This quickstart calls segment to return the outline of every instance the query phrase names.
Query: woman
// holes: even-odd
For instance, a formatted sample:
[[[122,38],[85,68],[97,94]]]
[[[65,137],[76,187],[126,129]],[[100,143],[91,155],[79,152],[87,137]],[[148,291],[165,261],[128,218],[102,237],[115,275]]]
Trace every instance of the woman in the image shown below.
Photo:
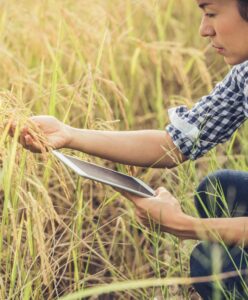
[[[170,168],[182,163],[189,159],[194,160],[206,153],[217,144],[225,142],[246,119],[248,115],[248,0],[197,0],[197,4],[203,12],[203,16],[200,31],[201,35],[210,39],[212,45],[216,50],[233,68],[223,81],[217,85],[211,94],[201,98],[197,104],[190,110],[183,106],[169,110],[170,122],[165,131],[152,130],[117,132],[85,130],[76,129],[62,123],[53,117],[45,116],[37,116],[30,119],[40,128],[50,145],[57,149],[65,147],[82,151],[86,153],[121,163],[139,166]],[[227,170],[223,170],[207,176],[200,185],[196,193],[195,202],[201,218],[196,218],[186,215],[181,209],[178,200],[163,188],[158,188],[156,197],[150,198],[139,198],[127,193],[123,194],[135,204],[137,216],[143,223],[147,224],[150,217],[163,228],[163,230],[182,238],[205,240],[196,246],[191,255],[190,264],[192,277],[210,275],[214,273],[213,262],[214,258],[219,257],[218,273],[237,271],[237,276],[217,282],[208,282],[195,284],[195,288],[204,299],[212,299],[217,292],[224,299],[229,296],[242,299],[248,299],[248,292],[245,286],[246,276],[241,275],[239,271],[247,268],[248,230],[248,200],[246,196],[248,192],[248,173]],[[24,147],[34,152],[41,152],[41,147],[30,132],[29,128],[24,128],[19,139]],[[15,126],[10,128],[12,135]]]

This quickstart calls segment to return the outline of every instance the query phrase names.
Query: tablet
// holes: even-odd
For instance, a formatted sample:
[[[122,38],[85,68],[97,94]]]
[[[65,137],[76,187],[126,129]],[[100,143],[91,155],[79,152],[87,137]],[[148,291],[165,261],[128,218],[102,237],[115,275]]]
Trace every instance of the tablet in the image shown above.
[[[63,154],[57,150],[53,150],[52,153],[61,161],[67,166],[80,176],[114,187],[134,194],[143,197],[150,197],[155,196],[155,191],[139,179],[104,167],[91,163],[82,160],[68,155]]]

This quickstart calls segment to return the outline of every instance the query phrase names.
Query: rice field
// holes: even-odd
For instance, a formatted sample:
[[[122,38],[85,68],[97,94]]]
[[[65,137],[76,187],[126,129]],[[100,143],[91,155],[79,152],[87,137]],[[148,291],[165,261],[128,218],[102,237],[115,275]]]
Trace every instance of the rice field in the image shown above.
[[[215,55],[206,42],[198,35],[201,14],[194,0],[90,0],[62,0],[24,1],[10,0],[0,2],[0,64],[1,68],[0,85],[0,251],[0,299],[143,299],[190,299],[190,286],[188,261],[190,252],[197,241],[182,241],[171,235],[154,230],[148,230],[137,223],[131,203],[110,188],[79,177],[55,160],[49,153],[35,154],[28,152],[19,145],[18,136],[21,128],[30,116],[49,114],[74,127],[107,130],[163,129],[168,122],[167,108],[179,105],[191,106],[202,96],[208,93],[229,69],[221,59]],[[145,169],[120,165],[68,149],[65,152],[140,178],[154,188],[165,186],[180,200],[185,211],[192,215],[196,214],[193,203],[194,192],[201,179],[210,172],[220,168],[247,170],[247,130],[245,125],[227,144],[221,145],[196,162],[188,162],[174,169]],[[18,125],[14,137],[10,138],[8,134],[10,120],[15,120]]]

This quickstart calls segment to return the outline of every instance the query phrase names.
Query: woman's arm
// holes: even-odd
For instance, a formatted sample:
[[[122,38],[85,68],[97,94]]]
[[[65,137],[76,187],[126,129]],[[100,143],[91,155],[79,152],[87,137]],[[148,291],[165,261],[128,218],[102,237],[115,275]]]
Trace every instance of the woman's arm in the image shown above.
[[[168,226],[168,232],[170,231],[179,237],[191,239],[196,239],[214,241],[222,241],[227,244],[231,244],[248,245],[248,217],[222,218],[217,218],[201,219],[195,218],[185,215],[180,226]]]
[[[125,164],[146,167],[160,167],[171,168],[181,163],[186,160],[182,153],[176,148],[170,136],[166,131],[152,130],[130,131],[103,131],[79,129],[69,126],[50,116],[35,116],[30,119],[31,123],[21,130],[20,141],[25,148],[33,152],[40,152],[44,143],[50,146],[54,149],[69,148],[77,150],[109,160]],[[13,135],[15,130],[15,126],[13,123],[9,134]],[[39,140],[39,134],[42,138]],[[31,130],[32,126],[34,130]]]
[[[172,234],[180,238],[187,239],[194,239],[214,241],[222,241],[228,244],[248,245],[248,217],[228,218],[217,218],[201,219],[192,217],[183,213],[178,200],[171,195],[165,188],[158,188],[156,197],[148,198],[141,198],[128,193],[123,193],[123,195],[135,204],[137,217],[145,226],[151,226],[150,222],[153,220],[155,224],[159,224],[161,230]]]
[[[69,128],[71,138],[70,142],[66,146],[66,147],[84,152],[96,156],[106,159],[124,164],[146,167],[164,167],[168,168],[176,166],[186,160],[186,159],[173,143],[169,135],[166,131],[152,130],[128,131],[107,131],[83,130],[70,127]]]

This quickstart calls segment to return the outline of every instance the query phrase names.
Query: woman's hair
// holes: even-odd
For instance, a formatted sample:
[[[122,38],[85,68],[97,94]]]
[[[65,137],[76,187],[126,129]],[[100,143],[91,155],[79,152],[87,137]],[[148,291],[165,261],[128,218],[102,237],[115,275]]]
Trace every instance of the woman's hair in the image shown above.
[[[238,0],[238,6],[240,14],[243,19],[248,22],[248,0]]]

